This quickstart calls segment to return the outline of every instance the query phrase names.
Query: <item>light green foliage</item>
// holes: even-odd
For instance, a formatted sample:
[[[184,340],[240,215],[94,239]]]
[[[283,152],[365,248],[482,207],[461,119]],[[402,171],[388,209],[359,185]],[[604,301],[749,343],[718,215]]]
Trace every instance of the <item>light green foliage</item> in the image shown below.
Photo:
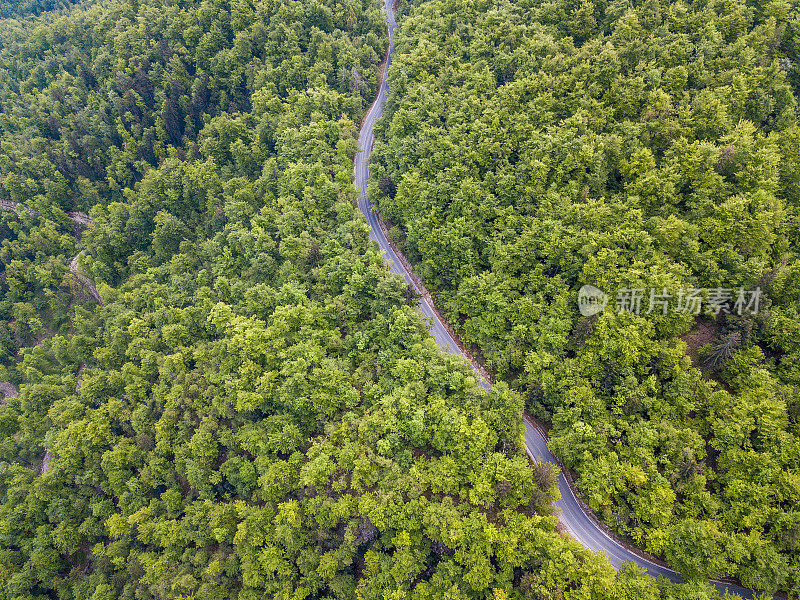
[[[467,346],[473,346],[498,377],[525,396],[529,412],[552,423],[551,447],[575,473],[584,499],[607,523],[639,545],[667,558],[686,576],[734,575],[759,590],[798,589],[796,516],[800,510],[796,481],[800,463],[800,377],[798,370],[798,131],[796,119],[798,15],[795,5],[779,3],[649,1],[635,3],[508,0],[497,2],[415,2],[398,38],[387,116],[379,125],[371,189],[398,242]],[[683,286],[763,289],[759,316],[647,314],[647,298],[640,316],[613,314],[616,291],[622,288],[665,288],[674,295]],[[600,316],[581,318],[576,307],[577,290],[589,283],[611,294],[611,307]]]

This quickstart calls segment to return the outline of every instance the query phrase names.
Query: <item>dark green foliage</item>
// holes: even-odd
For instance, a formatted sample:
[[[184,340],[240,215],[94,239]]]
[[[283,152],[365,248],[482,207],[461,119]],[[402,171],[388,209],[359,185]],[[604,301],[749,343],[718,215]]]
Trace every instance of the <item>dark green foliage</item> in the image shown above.
[[[735,331],[726,335],[712,346],[710,346],[704,355],[703,360],[704,365],[707,369],[714,370],[724,366],[732,357],[734,353],[742,344],[742,336],[740,332]]]
[[[0,19],[13,18],[19,18],[39,15],[44,12],[51,11],[57,9],[68,8],[73,2],[73,0],[0,0]]]

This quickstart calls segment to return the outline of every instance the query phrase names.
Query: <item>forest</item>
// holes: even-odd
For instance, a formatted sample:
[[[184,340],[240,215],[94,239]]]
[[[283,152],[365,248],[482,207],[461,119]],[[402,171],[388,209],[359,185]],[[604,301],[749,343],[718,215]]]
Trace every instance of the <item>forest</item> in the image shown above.
[[[73,0],[0,0],[0,19],[16,18],[40,15],[45,12],[61,9],[67,10],[73,2]]]
[[[373,168],[375,194],[397,237],[463,338],[498,376],[491,392],[480,390],[470,365],[437,349],[406,282],[388,271],[357,208],[352,176],[360,123],[375,94],[388,41],[385,17],[371,0],[108,0],[0,2],[0,454],[0,600],[428,600],[716,600],[706,576],[734,575],[755,589],[797,591],[800,526],[797,426],[800,410],[792,369],[797,317],[794,217],[800,138],[795,132],[793,6],[694,6],[649,0],[646,6],[494,1],[400,1],[397,63],[391,70],[392,97]],[[529,461],[521,445],[524,410],[549,423],[553,448],[572,469],[586,502],[623,535],[672,562],[689,580],[684,585],[650,578],[632,564],[615,572],[605,554],[588,552],[559,528],[554,469]],[[574,295],[584,282],[603,289],[638,284],[762,285],[769,311],[739,321],[646,316],[579,318]],[[708,348],[681,341],[699,328],[715,337]]]
[[[800,85],[800,12],[796,3],[779,0],[607,0],[432,0],[407,8],[390,77],[391,96],[377,134],[371,189],[393,238],[435,296],[438,307],[476,357],[525,399],[526,410],[549,427],[551,448],[568,467],[585,502],[616,533],[666,561],[690,580],[733,575],[751,589],[800,595],[800,153],[796,98]],[[710,290],[697,297],[713,308],[712,290],[760,290],[759,310],[681,310],[677,303],[685,289]],[[632,289],[662,291],[673,299],[657,310],[615,311],[615,301]],[[608,294],[611,304],[601,313],[584,317],[578,310],[579,289],[589,284]]]
[[[358,211],[352,176],[359,124],[374,95],[387,42],[385,19],[369,0],[106,0],[66,4],[4,2],[0,30],[0,354],[5,397],[0,400],[0,599],[45,600],[262,599],[528,599],[691,600],[718,597],[706,581],[677,585],[644,577],[633,565],[615,573],[605,555],[590,553],[558,531],[553,469],[530,463],[520,445],[525,395],[506,383],[483,392],[466,362],[440,352],[416,308],[410,286],[387,270]],[[75,223],[75,210],[89,213],[90,221]]]

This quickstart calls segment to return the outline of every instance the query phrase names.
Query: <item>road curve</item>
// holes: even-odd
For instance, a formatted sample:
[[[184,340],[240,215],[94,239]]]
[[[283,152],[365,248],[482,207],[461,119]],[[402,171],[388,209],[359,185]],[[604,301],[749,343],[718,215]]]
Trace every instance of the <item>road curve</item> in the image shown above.
[[[378,217],[367,194],[367,185],[369,177],[369,160],[374,144],[373,128],[376,121],[382,116],[389,91],[387,76],[394,49],[394,32],[397,25],[393,8],[393,0],[383,0],[388,23],[389,47],[377,97],[365,118],[359,134],[359,148],[354,163],[354,180],[359,191],[358,206],[370,226],[370,238],[377,243],[391,271],[402,276],[420,296],[419,306],[431,329],[431,333],[442,350],[452,354],[464,355],[459,346],[434,309],[430,296],[415,280],[387,239]],[[573,538],[592,551],[604,552],[615,569],[619,569],[624,562],[632,562],[644,568],[648,574],[654,577],[661,577],[677,582],[683,581],[679,573],[631,551],[603,530],[594,519],[585,511],[573,492],[558,462],[549,450],[544,433],[526,415],[524,435],[525,450],[534,461],[552,463],[559,468],[558,483],[561,499],[555,504],[561,511],[560,522]],[[754,598],[753,592],[736,585],[715,581],[711,582],[722,594],[726,591],[737,594],[745,598]],[[479,385],[488,390],[492,385],[478,372]]]

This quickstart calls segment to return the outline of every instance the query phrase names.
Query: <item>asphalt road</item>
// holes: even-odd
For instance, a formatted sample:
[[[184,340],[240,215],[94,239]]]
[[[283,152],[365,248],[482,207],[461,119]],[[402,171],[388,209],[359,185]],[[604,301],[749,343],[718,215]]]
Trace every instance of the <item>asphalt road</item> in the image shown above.
[[[421,297],[419,306],[431,329],[431,333],[441,348],[448,353],[462,355],[460,348],[440,319],[430,302],[428,294],[414,280],[386,238],[366,192],[369,175],[369,161],[374,141],[373,128],[376,120],[382,116],[389,89],[386,75],[394,49],[395,14],[391,8],[392,0],[384,0],[389,30],[389,47],[386,64],[377,98],[365,118],[359,134],[359,148],[354,165],[354,179],[359,192],[358,206],[370,225],[370,238],[377,243],[392,271],[404,277]],[[608,556],[612,565],[618,570],[624,562],[632,562],[644,568],[649,575],[679,582],[683,579],[674,571],[634,553],[605,532],[584,510],[570,488],[558,462],[549,450],[545,435],[526,418],[524,438],[526,451],[533,460],[552,463],[559,467],[558,486],[562,497],[556,504],[561,512],[560,521],[569,534],[589,550],[603,552]],[[717,582],[711,582],[721,592],[728,591],[746,598],[754,598],[752,591],[734,585]],[[480,386],[489,389],[492,385],[479,374]]]

